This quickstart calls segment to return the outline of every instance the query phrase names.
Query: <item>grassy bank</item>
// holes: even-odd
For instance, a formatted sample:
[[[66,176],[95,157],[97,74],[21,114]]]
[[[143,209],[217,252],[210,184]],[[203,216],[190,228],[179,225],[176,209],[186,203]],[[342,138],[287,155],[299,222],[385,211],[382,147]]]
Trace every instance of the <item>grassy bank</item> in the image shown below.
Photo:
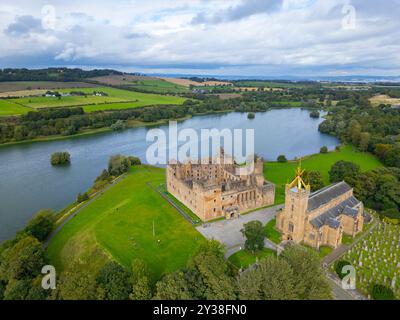
[[[188,259],[204,239],[177,211],[156,192],[145,183],[157,181],[162,182],[165,178],[165,173],[163,169],[147,166],[140,166],[132,169],[126,178],[116,184],[82,210],[79,214],[66,224],[60,232],[50,242],[47,253],[50,260],[60,272],[73,263],[78,261],[85,264],[90,270],[96,270],[109,259],[114,259],[130,269],[132,259],[139,258],[146,262],[154,279],[160,278],[163,273],[174,271],[185,266]]]
[[[324,154],[317,154],[304,157],[301,162],[302,169],[311,170],[315,170],[321,173],[323,181],[326,185],[329,184],[329,175],[328,173],[332,165],[339,160],[351,161],[359,165],[362,171],[367,171],[384,165],[376,158],[376,157],[369,153],[356,151],[351,145],[345,145],[338,151],[334,151]],[[294,177],[295,170],[298,165],[298,161],[289,161],[284,163],[274,162],[268,162],[264,163],[264,174],[267,180],[268,180],[276,184],[276,194],[275,203],[279,204],[284,202],[284,187],[286,183],[292,181]]]

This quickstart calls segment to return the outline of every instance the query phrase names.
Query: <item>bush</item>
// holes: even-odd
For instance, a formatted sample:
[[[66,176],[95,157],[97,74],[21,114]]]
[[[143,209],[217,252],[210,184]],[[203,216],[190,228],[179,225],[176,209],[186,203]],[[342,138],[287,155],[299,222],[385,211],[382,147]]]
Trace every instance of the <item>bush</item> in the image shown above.
[[[310,113],[310,117],[313,118],[319,118],[320,117],[320,113],[317,111],[313,111]]]
[[[118,176],[128,171],[128,170],[131,165],[131,164],[130,160],[126,157],[122,155],[115,155],[110,158],[108,166],[108,170],[109,174],[114,176]]]
[[[70,163],[70,154],[67,152],[56,152],[51,155],[51,164],[54,165],[58,165]]]
[[[329,172],[329,179],[332,183],[341,181],[346,179],[347,178],[351,178],[349,179],[356,177],[360,172],[360,166],[352,162],[348,161],[340,160],[333,164]]]
[[[117,131],[122,130],[126,128],[125,122],[121,120],[117,120],[114,124],[112,124],[110,128],[114,131]]]
[[[24,230],[26,233],[31,235],[41,241],[45,240],[52,230],[54,226],[54,212],[51,210],[41,210],[31,219],[27,225]]]
[[[342,273],[343,267],[348,266],[346,265],[351,265],[351,263],[347,261],[343,260],[340,260],[336,262],[334,266],[335,271],[339,278],[342,279],[348,274],[346,273]]]
[[[320,149],[320,153],[324,154],[322,153],[328,153],[328,149],[327,146],[322,146]]]
[[[130,162],[131,166],[137,165],[141,165],[141,161],[138,157],[130,156],[128,158]]]
[[[394,300],[395,298],[394,293],[391,288],[388,287],[380,284],[374,284],[371,289],[370,292],[371,295],[373,299],[378,300]]]
[[[248,112],[247,118],[250,119],[254,119],[255,118],[255,114],[251,112],[249,114]]]
[[[277,161],[282,163],[287,162],[287,157],[286,159],[285,155],[280,155],[277,157]]]
[[[77,202],[79,203],[89,200],[89,196],[87,192],[82,193],[84,194],[79,193],[77,197]]]

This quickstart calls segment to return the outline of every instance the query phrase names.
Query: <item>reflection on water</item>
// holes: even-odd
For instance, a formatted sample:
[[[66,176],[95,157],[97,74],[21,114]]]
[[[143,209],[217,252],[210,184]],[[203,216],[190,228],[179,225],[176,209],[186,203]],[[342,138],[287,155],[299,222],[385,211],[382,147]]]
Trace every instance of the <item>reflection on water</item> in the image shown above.
[[[0,241],[13,236],[16,231],[24,226],[31,216],[41,208],[52,208],[58,210],[64,207],[73,201],[78,193],[87,190],[92,184],[96,176],[106,167],[109,157],[114,154],[136,155],[145,161],[146,149],[151,143],[146,142],[146,133],[150,128],[132,128],[121,132],[112,132],[63,140],[15,145],[0,148]],[[284,154],[288,159],[319,152],[320,147],[326,145],[330,150],[338,144],[337,138],[317,132],[318,126],[322,119],[310,119],[308,110],[294,109],[281,109],[256,114],[255,119],[249,120],[246,113],[231,113],[214,115],[198,116],[178,124],[178,128],[211,129],[236,128],[255,129],[255,152],[268,160],[275,160],[279,154]],[[71,154],[72,165],[68,166],[52,167],[49,162],[52,152],[67,151]],[[168,126],[164,125],[158,127],[167,130]]]

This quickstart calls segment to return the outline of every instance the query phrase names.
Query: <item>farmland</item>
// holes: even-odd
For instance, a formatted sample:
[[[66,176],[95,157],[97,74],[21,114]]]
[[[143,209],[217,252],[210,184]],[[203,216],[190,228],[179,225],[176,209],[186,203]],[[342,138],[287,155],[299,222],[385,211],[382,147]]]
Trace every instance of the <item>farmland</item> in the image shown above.
[[[167,81],[163,79],[154,77],[140,76],[125,75],[123,76],[108,76],[93,78],[92,80],[105,85],[118,86],[132,89],[143,92],[148,92],[165,94],[170,93],[183,93],[188,92],[188,88],[183,85]]]
[[[95,88],[74,88],[57,90],[61,95],[60,97],[52,96],[40,96],[26,97],[4,100],[0,100],[3,109],[0,113],[1,116],[22,114],[33,109],[60,107],[83,106],[85,111],[90,112],[102,110],[121,109],[136,108],[151,105],[181,104],[186,100],[180,97],[154,94],[149,94],[106,87],[99,87]],[[70,94],[74,91],[78,92],[82,95]],[[103,95],[95,95],[93,91],[99,92]]]
[[[11,81],[9,82],[0,82],[0,93],[5,94],[3,93],[10,92],[22,91],[37,90],[49,90],[53,89],[74,88],[81,88],[96,87],[97,85],[80,82],[70,82],[48,81]]]

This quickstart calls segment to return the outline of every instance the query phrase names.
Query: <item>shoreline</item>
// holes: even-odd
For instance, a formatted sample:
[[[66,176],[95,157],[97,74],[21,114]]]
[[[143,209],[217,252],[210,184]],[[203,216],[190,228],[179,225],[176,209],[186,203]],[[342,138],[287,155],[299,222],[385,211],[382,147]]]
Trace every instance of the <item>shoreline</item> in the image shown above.
[[[45,136],[27,140],[6,142],[7,143],[0,144],[0,148],[18,145],[28,144],[42,142],[46,142],[55,141],[78,138],[84,136],[100,134],[104,133],[113,132],[113,130],[109,127],[104,127],[96,129],[91,129],[76,134],[67,136],[59,135],[49,136]],[[179,122],[187,120],[197,116],[201,116],[215,114],[221,114],[233,112],[244,113],[249,113],[246,111],[236,111],[233,109],[228,109],[230,110],[208,112],[204,113],[200,113],[186,116],[181,118],[173,119],[164,119],[153,122],[144,122],[140,121],[132,120],[133,124],[129,124],[129,120],[127,120],[127,127],[119,131],[122,131],[134,128],[143,127],[148,127],[157,126],[161,125],[166,124],[170,121],[175,121]],[[305,109],[302,107],[282,107],[278,108],[269,108],[268,110],[255,112],[256,113],[262,113],[267,112],[272,110],[289,109],[296,108]]]

